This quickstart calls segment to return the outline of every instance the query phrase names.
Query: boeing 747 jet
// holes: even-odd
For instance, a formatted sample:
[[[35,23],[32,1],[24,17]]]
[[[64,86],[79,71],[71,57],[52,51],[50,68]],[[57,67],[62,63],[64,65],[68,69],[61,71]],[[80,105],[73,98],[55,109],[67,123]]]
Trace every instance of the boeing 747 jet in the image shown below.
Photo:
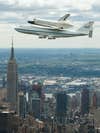
[[[27,21],[32,25],[26,26],[22,26],[15,28],[16,31],[27,34],[31,34],[36,35],[40,38],[46,38],[50,39],[63,38],[71,37],[84,36],[89,36],[91,39],[93,32],[93,23],[95,22],[91,21],[88,22],[76,29],[75,27],[74,29],[75,26],[71,24],[67,21],[66,20],[70,15],[71,14],[66,14],[57,21],[52,21],[39,19],[35,19],[31,21]]]

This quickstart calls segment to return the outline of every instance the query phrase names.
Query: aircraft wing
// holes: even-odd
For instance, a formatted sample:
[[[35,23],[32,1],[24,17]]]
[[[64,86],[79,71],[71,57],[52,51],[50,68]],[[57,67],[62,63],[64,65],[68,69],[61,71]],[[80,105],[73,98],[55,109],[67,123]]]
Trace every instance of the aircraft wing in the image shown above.
[[[64,21],[71,15],[69,14],[65,14],[65,15],[61,17],[58,21]]]
[[[45,25],[45,27],[49,27],[51,29],[60,30],[62,29],[56,26],[49,25]]]

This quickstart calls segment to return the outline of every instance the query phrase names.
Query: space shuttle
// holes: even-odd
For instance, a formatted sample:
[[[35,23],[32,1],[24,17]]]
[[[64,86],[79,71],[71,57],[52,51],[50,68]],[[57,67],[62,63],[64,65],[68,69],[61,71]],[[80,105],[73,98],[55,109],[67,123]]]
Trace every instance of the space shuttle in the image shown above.
[[[66,14],[63,16],[57,21],[49,20],[51,21],[47,20],[39,19],[36,18],[31,21],[28,21],[28,23],[35,25],[41,26],[48,27],[56,29],[67,29],[72,27],[74,26],[67,21],[65,20],[69,18],[70,14]]]

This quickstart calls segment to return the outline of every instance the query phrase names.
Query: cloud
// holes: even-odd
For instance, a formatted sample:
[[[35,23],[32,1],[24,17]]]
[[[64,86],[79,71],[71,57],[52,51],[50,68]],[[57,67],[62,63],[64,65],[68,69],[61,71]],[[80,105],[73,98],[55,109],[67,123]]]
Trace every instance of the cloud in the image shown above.
[[[91,9],[93,4],[94,4],[95,0],[73,0],[73,5],[74,7],[79,9],[82,10],[90,10]]]
[[[17,22],[15,23],[19,22],[19,23],[23,21],[23,22],[28,19],[31,18],[35,17],[46,18],[58,19],[61,16],[68,12],[72,14],[72,15],[71,19],[77,21],[85,21],[91,19],[95,20],[96,21],[100,21],[100,17],[98,18],[100,10],[100,2],[97,0],[62,0],[21,0],[0,0],[0,13],[4,15],[0,18],[0,21]]]
[[[57,8],[70,6],[74,8],[76,8],[82,10],[87,10],[91,8],[92,4],[96,3],[95,2],[95,0],[90,0],[92,1],[88,0],[83,0],[85,1],[79,0],[66,0],[68,1],[62,0],[21,0],[23,1],[19,0],[13,0],[15,1],[11,0],[3,0],[5,1],[1,0],[1,3],[8,3],[8,5],[13,5],[18,7],[22,7],[23,9],[23,7],[27,8],[28,7],[32,8],[33,6],[33,8],[36,7],[52,7]]]

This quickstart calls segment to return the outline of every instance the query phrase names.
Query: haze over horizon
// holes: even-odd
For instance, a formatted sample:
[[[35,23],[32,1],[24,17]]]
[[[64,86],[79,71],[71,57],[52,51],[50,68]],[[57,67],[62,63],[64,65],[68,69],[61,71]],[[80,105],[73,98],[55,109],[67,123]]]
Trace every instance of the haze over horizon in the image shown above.
[[[85,1],[77,0],[67,0],[69,1],[61,0],[63,1],[58,0],[52,1],[54,0],[24,0],[22,1],[18,0],[12,1],[14,0],[0,0],[0,12],[2,15],[0,18],[0,37],[1,35],[0,44],[0,48],[9,48],[11,45],[11,40],[12,34],[14,37],[14,47],[19,48],[100,48],[99,42],[100,42],[100,16],[100,1],[96,0],[83,0]],[[41,40],[37,38],[39,37],[32,35],[27,35],[19,33],[18,34],[15,30],[14,32],[14,27],[18,25],[27,24],[27,21],[36,18],[51,19],[56,20],[60,17],[66,13],[70,13],[71,15],[69,19],[72,23],[80,23],[84,23],[90,20],[91,20],[95,21],[94,28],[93,38],[91,39],[87,37],[78,37],[68,38],[62,39],[64,38],[53,40]]]

